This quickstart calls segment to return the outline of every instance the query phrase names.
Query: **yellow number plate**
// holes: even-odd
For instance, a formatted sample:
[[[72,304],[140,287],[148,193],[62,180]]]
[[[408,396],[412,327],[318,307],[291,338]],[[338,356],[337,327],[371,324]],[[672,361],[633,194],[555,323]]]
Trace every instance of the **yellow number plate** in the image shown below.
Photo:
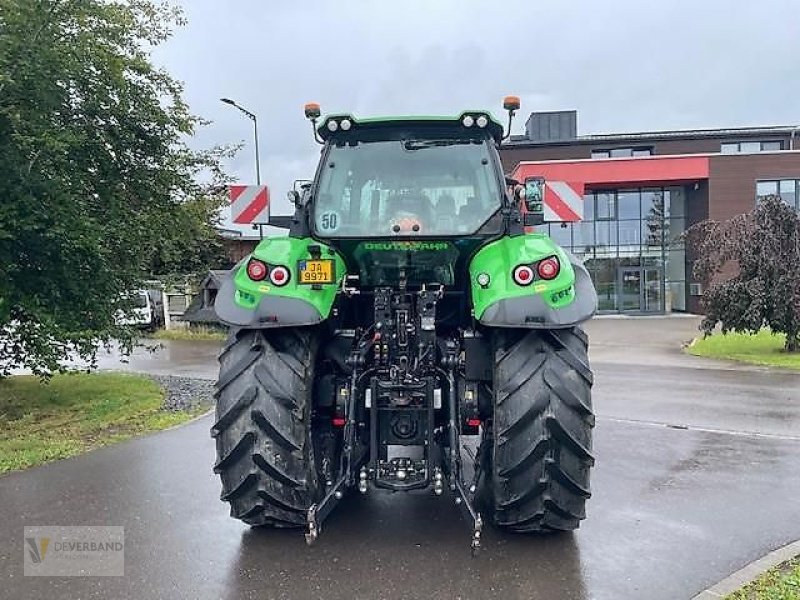
[[[329,259],[315,260],[300,261],[298,267],[300,284],[322,284],[334,282],[334,261]]]

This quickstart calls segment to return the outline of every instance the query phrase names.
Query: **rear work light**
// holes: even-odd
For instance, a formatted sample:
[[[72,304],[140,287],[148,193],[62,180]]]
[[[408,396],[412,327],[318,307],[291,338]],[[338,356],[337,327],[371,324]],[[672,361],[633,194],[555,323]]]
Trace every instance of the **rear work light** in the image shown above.
[[[269,273],[269,277],[272,284],[276,286],[281,286],[285,285],[289,282],[290,278],[290,273],[288,269],[284,266],[275,266],[270,269]]]
[[[247,266],[247,274],[250,279],[254,281],[262,281],[266,278],[268,270],[266,264],[260,260],[251,258]]]
[[[540,278],[546,280],[551,280],[557,277],[560,271],[560,264],[558,260],[555,256],[552,256],[540,261],[537,266],[537,271]]]
[[[526,265],[520,265],[514,268],[512,275],[514,280],[517,284],[522,286],[526,286],[531,284],[534,278],[534,273],[530,266]]]

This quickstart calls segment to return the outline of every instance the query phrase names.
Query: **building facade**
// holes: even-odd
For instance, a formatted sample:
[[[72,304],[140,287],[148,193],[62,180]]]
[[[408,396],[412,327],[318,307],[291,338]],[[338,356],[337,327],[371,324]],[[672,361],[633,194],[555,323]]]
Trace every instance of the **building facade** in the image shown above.
[[[544,227],[556,241],[583,259],[597,287],[601,311],[629,313],[700,312],[701,282],[692,279],[692,254],[682,236],[688,227],[705,219],[725,220],[751,210],[760,196],[779,194],[784,201],[800,210],[800,148],[798,127],[769,127],[592,135],[577,135],[577,111],[533,113],[526,123],[526,135],[512,137],[499,151],[506,171],[519,180],[534,176],[565,183],[583,191],[583,221],[571,223],[552,223]]]

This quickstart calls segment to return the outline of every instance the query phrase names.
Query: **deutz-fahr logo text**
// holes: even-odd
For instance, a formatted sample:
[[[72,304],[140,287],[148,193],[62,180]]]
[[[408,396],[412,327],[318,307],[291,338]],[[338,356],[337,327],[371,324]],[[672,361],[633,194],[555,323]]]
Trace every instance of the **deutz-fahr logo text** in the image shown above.
[[[447,250],[451,245],[447,242],[402,241],[392,241],[390,242],[366,242],[362,244],[363,250],[372,251],[390,251],[394,250],[415,251],[440,251]]]

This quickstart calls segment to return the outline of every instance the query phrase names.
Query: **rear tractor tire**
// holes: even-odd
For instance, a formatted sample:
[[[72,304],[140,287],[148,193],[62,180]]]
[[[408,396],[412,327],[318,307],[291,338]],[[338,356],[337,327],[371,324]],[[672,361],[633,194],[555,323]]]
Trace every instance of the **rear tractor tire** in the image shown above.
[[[305,525],[308,508],[319,499],[321,489],[314,461],[310,414],[316,350],[316,341],[311,331],[303,329],[257,330],[242,329],[232,334],[220,356],[220,372],[216,387],[216,421],[210,432],[216,441],[217,459],[214,470],[222,480],[222,500],[231,504],[231,516],[254,526],[299,527]]]
[[[579,327],[553,330],[497,330],[494,336],[494,418],[486,440],[488,446],[490,499],[495,524],[513,532],[541,532],[574,530],[585,517],[585,502],[590,497],[589,476],[594,459],[591,453],[594,418],[591,402],[592,373],[588,361],[588,337]]]

